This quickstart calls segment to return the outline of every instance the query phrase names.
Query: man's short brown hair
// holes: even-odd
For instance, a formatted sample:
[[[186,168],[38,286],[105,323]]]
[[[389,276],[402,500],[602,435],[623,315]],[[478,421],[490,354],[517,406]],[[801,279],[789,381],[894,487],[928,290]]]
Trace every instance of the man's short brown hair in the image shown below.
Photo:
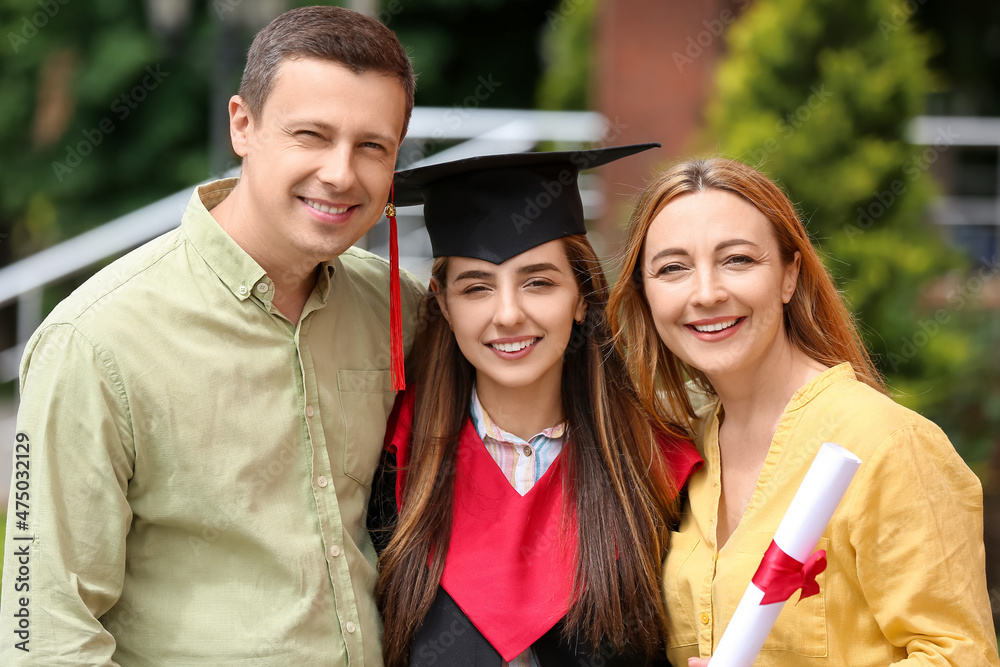
[[[415,77],[410,60],[395,34],[384,25],[375,19],[347,9],[331,6],[310,6],[287,11],[279,16],[257,34],[249,50],[239,92],[251,116],[260,116],[266,99],[273,88],[278,67],[284,60],[308,57],[336,62],[357,73],[372,71],[397,77],[406,95],[406,110],[403,129],[405,135],[414,103]]]

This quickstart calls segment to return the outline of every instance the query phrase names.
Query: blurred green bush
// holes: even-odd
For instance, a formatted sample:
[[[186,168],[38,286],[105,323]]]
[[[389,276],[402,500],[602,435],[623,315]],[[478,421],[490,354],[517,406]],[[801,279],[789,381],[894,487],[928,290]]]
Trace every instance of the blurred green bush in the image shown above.
[[[932,146],[910,146],[905,135],[911,118],[921,114],[934,82],[927,64],[931,51],[928,40],[915,31],[909,20],[912,10],[905,1],[869,0],[847,3],[829,0],[756,0],[726,34],[728,51],[717,72],[717,88],[709,107],[705,146],[758,167],[786,188],[859,320],[863,336],[896,399],[940,424],[972,466],[985,477],[984,463],[991,454],[1000,425],[1000,399],[998,394],[997,317],[977,307],[983,284],[965,258],[944,243],[928,219],[928,207],[937,189],[927,171],[956,139],[943,132]]]

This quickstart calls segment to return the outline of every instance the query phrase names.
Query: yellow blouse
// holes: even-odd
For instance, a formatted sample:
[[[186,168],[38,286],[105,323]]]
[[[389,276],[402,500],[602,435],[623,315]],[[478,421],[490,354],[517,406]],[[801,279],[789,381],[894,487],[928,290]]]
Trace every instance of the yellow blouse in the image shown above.
[[[795,393],[782,415],[748,507],[734,533],[720,551],[716,544],[716,526],[720,496],[719,405],[708,405],[696,443],[707,463],[689,479],[687,504],[664,565],[664,596],[669,616],[668,657],[673,665],[685,666],[687,657],[708,657],[713,652],[821,443],[834,441],[859,456],[864,461],[818,545],[827,551],[828,567],[818,578],[821,593],[800,601],[796,592],[785,606],[754,665],[876,667],[904,665],[1000,666],[985,575],[981,484],[937,426],[857,380],[850,365],[845,363],[824,372]]]

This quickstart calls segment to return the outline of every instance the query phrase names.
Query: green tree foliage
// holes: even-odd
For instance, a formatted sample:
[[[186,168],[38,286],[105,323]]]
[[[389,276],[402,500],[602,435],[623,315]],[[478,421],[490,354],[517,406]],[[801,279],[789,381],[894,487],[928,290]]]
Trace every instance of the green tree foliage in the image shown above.
[[[539,40],[547,13],[559,0],[379,0],[382,7],[376,16],[396,33],[407,48],[418,76],[416,101],[418,105],[456,107],[460,109],[489,108],[532,108],[536,81],[540,74]]]
[[[545,70],[539,82],[537,94],[537,105],[539,109],[556,110],[586,110],[590,108],[590,82],[593,64],[594,25],[597,12],[597,0],[562,0],[555,8],[547,12],[547,25],[542,42],[542,54],[545,64]]]
[[[25,256],[213,175],[225,165],[210,165],[210,127],[225,117],[225,108],[212,107],[211,88],[215,86],[224,98],[237,90],[245,53],[256,27],[233,26],[241,15],[261,14],[249,0],[192,0],[190,21],[171,38],[152,31],[145,3],[123,0],[0,0],[0,203],[0,265]],[[541,28],[556,0],[379,0],[375,14],[402,38],[419,72],[417,104],[462,107],[531,107],[541,64],[538,52]],[[316,0],[289,0],[284,7],[316,4]],[[220,62],[231,69],[226,80],[220,80]]]
[[[720,151],[758,167],[786,187],[856,313],[867,343],[898,400],[953,427],[951,436],[961,442],[960,426],[939,411],[975,358],[976,344],[960,321],[967,315],[954,299],[928,306],[923,296],[933,280],[964,265],[957,252],[945,246],[926,218],[935,188],[926,171],[956,139],[943,133],[934,146],[911,146],[906,139],[907,123],[921,112],[934,83],[927,64],[931,52],[927,40],[915,32],[909,19],[913,9],[905,0],[866,0],[850,4],[829,0],[756,0],[728,32],[729,53],[718,69],[718,88],[708,112],[710,132]]]
[[[312,0],[260,3],[243,0],[189,0],[189,21],[169,37],[153,30],[146,3],[125,0],[0,0],[0,197],[0,266],[17,260],[200,181],[218,175],[238,163],[227,147],[225,100],[237,90],[246,50],[254,33],[270,18],[266,13],[317,2]],[[556,0],[379,0],[375,15],[401,36],[419,72],[417,104],[455,106],[459,119],[463,110],[481,107],[531,107],[541,62],[538,52],[541,28]],[[73,285],[46,289],[45,306],[52,307]],[[0,320],[0,349],[11,343],[12,327]],[[323,3],[347,5],[346,0]]]
[[[149,32],[142,4],[123,0],[96,0],[82,3],[69,0],[7,0],[0,4],[0,90],[0,212],[0,228],[11,240],[1,246],[4,262],[22,257],[177,190],[208,175],[206,144],[207,76],[212,60],[207,20],[196,24],[187,41],[172,45]]]

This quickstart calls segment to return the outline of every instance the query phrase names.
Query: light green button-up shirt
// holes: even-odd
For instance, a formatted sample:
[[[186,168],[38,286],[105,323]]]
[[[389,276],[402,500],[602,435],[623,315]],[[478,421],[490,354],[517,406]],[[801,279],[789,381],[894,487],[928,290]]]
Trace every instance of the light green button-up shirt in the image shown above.
[[[380,624],[374,600],[376,558],[365,524],[371,479],[380,457],[386,420],[395,398],[390,385],[388,264],[379,257],[353,249],[325,264],[296,327],[272,306],[273,284],[263,270],[220,228],[208,212],[231,192],[234,180],[199,187],[184,214],[181,226],[106,267],[57,306],[28,343],[20,372],[19,446],[9,506],[0,616],[0,664],[81,665],[381,665]],[[403,277],[403,318],[409,344],[422,287]]]

